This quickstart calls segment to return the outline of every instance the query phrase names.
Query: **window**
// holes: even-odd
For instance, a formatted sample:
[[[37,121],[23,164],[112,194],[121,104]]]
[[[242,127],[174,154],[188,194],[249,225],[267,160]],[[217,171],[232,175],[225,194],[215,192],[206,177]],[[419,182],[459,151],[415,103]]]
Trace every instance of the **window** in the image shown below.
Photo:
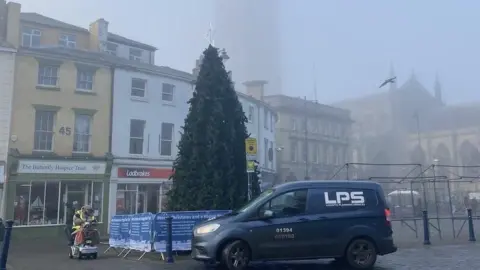
[[[132,119],[130,122],[130,146],[129,153],[132,154],[139,154],[139,155],[143,154],[143,153],[144,131],[146,122],[144,120],[140,120]]]
[[[117,55],[117,51],[118,45],[114,43],[108,42],[107,41],[105,52],[111,55],[115,56]]]
[[[58,67],[45,65],[40,64],[39,68],[38,79],[38,85],[49,86],[57,86],[58,80]]]
[[[306,132],[307,130],[307,125],[308,119],[304,119],[302,122],[302,130],[300,131]]]
[[[264,128],[268,130],[268,120],[269,120],[268,116],[268,112],[264,107]]]
[[[173,141],[174,125],[175,124],[169,123],[162,123],[161,129],[160,144],[160,155],[163,156],[172,156]]]
[[[137,61],[141,61],[142,55],[142,50],[138,49],[130,48],[129,53],[129,59],[132,60]]]
[[[41,31],[36,29],[34,29],[27,27],[23,27],[22,30],[22,46],[27,47],[38,47],[40,46],[41,36]]]
[[[255,110],[254,106],[250,105],[249,104],[248,120],[251,123],[253,123],[254,119],[254,114]]]
[[[170,189],[170,183],[160,183],[158,184],[118,184],[116,195],[116,212],[113,214],[119,215],[143,213],[158,213],[165,209],[166,198],[166,194]]]
[[[270,131],[273,131],[274,127],[274,117],[272,113],[270,115]]]
[[[73,152],[88,153],[90,152],[91,124],[92,117],[89,115],[81,114],[77,114],[75,117],[74,139]]]
[[[132,79],[131,88],[131,96],[134,97],[138,97],[142,98],[146,97],[146,87],[147,81],[142,79],[134,78]]]
[[[318,133],[318,121],[315,119],[314,118],[311,122],[312,129],[311,127],[311,129],[313,133]]]
[[[340,189],[336,188],[322,188],[320,189],[310,189],[308,197],[308,206],[307,206],[309,213],[314,214],[332,213],[345,212],[364,210],[370,208],[374,208],[378,205],[378,201],[376,193],[374,190],[364,189],[360,189],[344,188]],[[347,201],[341,201],[346,204],[341,203],[340,205],[335,201],[337,197],[336,192],[347,192],[351,194],[351,192],[362,192],[359,194],[355,194],[358,196],[363,197],[363,203],[360,198],[358,199]],[[327,207],[326,203],[328,200],[333,201]]]
[[[296,131],[297,129],[297,123],[295,119],[291,119],[291,127],[293,131]]]
[[[103,201],[103,183],[99,182],[81,181],[70,181],[61,182],[39,181],[24,182],[16,184],[16,193],[14,199],[14,226],[21,226],[43,225],[58,224],[64,224],[72,218],[73,214],[65,208],[65,203],[72,204],[76,201],[78,208],[88,203],[94,210],[94,214],[99,222],[101,219],[101,212]]]
[[[275,152],[274,151],[273,143],[274,142],[270,141],[269,146],[269,156],[270,154],[270,152],[272,156],[270,160],[270,156],[269,158],[270,163],[269,164],[269,168],[273,169],[274,157],[273,157]]]
[[[262,215],[265,210],[270,210],[274,212],[274,217],[279,218],[295,216],[305,214],[306,210],[307,202],[307,189],[303,189],[285,193],[278,196],[263,205],[260,209],[260,215]]]
[[[318,151],[318,146],[316,146],[312,148],[312,158],[314,163],[319,163],[318,154],[319,154]]]
[[[175,86],[171,84],[163,83],[162,86],[162,100],[165,101],[169,102],[173,102],[174,96],[174,92]]]
[[[264,138],[264,166],[267,167],[269,162],[268,149],[269,144],[269,140],[266,138]]]
[[[302,152],[302,156],[303,162],[307,162],[308,160],[308,142],[305,140],[302,145],[303,147]]]
[[[61,46],[71,48],[75,48],[76,46],[76,36],[71,34],[62,34],[60,35],[59,44]]]
[[[94,73],[93,71],[85,70],[78,70],[77,73],[77,89],[79,90],[83,90],[92,91],[93,89],[93,83]]]
[[[290,152],[291,161],[295,162],[298,161],[298,142],[296,141],[291,141],[291,145]]]
[[[323,146],[322,144],[318,144],[317,147],[317,157],[318,163],[323,163],[324,161],[324,157],[323,157],[324,155]]]
[[[41,151],[53,151],[53,146],[54,127],[55,111],[43,111],[37,110],[35,116],[35,120],[34,143],[34,150]]]

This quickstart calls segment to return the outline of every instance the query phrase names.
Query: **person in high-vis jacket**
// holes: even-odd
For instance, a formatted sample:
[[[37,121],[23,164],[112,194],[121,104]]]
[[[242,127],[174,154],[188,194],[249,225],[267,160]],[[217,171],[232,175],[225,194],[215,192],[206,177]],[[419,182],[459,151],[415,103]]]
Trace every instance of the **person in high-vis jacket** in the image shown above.
[[[74,243],[75,238],[76,234],[81,228],[84,223],[88,221],[94,221],[95,219],[93,212],[94,214],[94,212],[91,206],[86,205],[81,208],[81,209],[76,211],[73,217],[73,223],[71,237],[70,241],[70,245],[73,245]]]

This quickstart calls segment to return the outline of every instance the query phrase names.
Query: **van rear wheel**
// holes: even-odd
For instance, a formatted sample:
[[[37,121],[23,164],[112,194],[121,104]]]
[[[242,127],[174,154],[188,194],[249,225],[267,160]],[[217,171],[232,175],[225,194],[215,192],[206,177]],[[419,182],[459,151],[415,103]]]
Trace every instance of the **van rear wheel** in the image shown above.
[[[367,239],[356,239],[351,242],[347,248],[345,256],[345,259],[349,266],[355,269],[371,269],[374,265],[377,259],[377,255],[376,248],[373,242]]]

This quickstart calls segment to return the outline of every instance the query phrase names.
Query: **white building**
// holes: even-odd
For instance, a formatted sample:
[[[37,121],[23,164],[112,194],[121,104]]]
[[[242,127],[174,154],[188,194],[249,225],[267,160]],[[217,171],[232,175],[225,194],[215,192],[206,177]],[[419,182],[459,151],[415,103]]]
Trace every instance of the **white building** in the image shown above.
[[[3,184],[4,184],[7,171],[6,164],[9,148],[10,127],[12,106],[13,88],[14,79],[15,59],[16,50],[12,49],[4,40],[3,42],[0,35],[0,216],[3,216],[4,211],[3,196]]]
[[[172,163],[177,154],[177,144],[180,139],[180,132],[189,108],[187,102],[192,96],[192,84],[193,78],[191,74],[163,67],[141,65],[142,69],[116,68],[114,74],[114,86],[112,120],[112,145],[111,150],[114,157],[114,162],[111,173],[110,190],[109,215],[149,212],[160,212],[164,202],[162,196],[169,187],[166,183],[172,172]]]

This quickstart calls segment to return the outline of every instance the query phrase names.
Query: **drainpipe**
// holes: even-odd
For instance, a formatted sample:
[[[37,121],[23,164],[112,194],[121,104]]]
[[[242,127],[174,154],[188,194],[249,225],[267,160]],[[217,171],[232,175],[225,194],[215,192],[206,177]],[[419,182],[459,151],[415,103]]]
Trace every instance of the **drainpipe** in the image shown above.
[[[110,119],[109,124],[110,128],[109,135],[109,141],[108,152],[111,153],[112,153],[112,144],[113,124],[113,110],[114,96],[114,92],[115,72],[115,67],[113,66],[110,67],[111,73],[111,85],[110,104]]]

